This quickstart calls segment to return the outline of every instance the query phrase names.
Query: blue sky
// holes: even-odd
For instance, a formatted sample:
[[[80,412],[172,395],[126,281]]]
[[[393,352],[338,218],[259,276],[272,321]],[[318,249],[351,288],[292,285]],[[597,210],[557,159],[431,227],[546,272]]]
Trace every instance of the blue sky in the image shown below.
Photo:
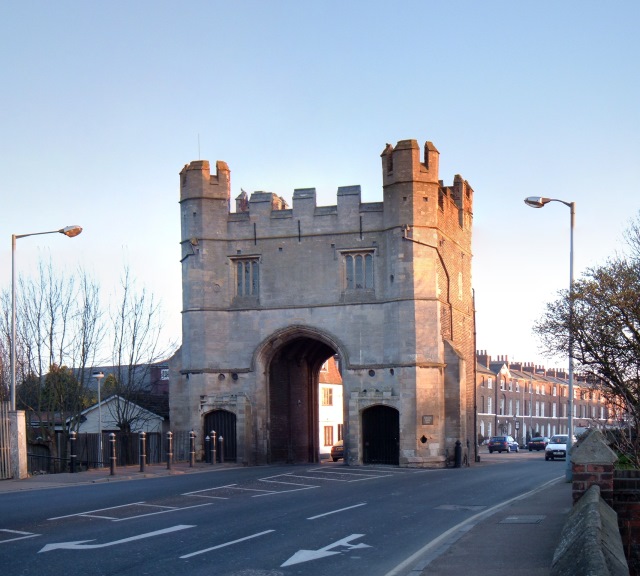
[[[622,248],[622,232],[640,208],[637,177],[640,154],[640,39],[637,33],[640,4],[634,1],[600,2],[426,1],[222,2],[114,1],[104,2],[0,2],[0,186],[3,202],[0,223],[0,288],[10,288],[10,236],[80,224],[84,234],[72,240],[56,235],[19,239],[16,269],[27,275],[43,255],[71,274],[80,265],[99,278],[107,295],[114,290],[125,261],[139,282],[162,298],[169,338],[180,340],[179,170],[192,159],[226,160],[232,172],[232,196],[243,190],[272,190],[290,201],[294,188],[316,187],[319,205],[335,204],[338,186],[361,184],[365,202],[382,200],[380,154],[386,143],[404,139],[431,140],[440,151],[441,178],[449,185],[459,172],[474,188],[474,281],[477,311],[477,348],[515,360],[562,365],[543,358],[530,331],[533,322],[569,279],[569,209],[556,202],[536,211],[524,205],[525,196],[542,195],[576,202],[575,275]]]

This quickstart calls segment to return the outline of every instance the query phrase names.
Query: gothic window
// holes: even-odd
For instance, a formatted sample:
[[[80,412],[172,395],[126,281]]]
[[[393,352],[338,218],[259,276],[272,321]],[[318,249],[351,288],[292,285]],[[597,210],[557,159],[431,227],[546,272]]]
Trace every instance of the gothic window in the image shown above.
[[[235,259],[236,275],[236,296],[242,297],[246,297],[250,296],[255,297],[259,297],[259,262],[258,258],[249,258],[245,259]]]
[[[373,290],[374,286],[373,251],[367,251],[365,252],[348,252],[344,254],[345,276],[346,290]]]

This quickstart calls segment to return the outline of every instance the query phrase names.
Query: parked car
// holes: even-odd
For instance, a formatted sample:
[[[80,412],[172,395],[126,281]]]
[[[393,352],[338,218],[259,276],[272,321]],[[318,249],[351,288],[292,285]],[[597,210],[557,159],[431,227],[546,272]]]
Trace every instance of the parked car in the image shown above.
[[[335,463],[338,459],[343,458],[344,451],[343,440],[339,440],[337,443],[332,446],[330,453],[331,458]]]
[[[552,460],[557,458],[561,458],[565,459],[567,450],[566,446],[568,438],[568,435],[553,435],[551,438],[545,449],[545,461]],[[575,436],[573,439],[573,443],[577,442]]]
[[[519,452],[519,446],[512,436],[495,436],[490,439],[488,446],[490,454],[496,451],[500,453],[504,451],[508,452],[512,451]]]
[[[529,451],[537,450],[536,451],[544,450],[549,442],[549,437],[533,437],[528,443],[528,447]]]

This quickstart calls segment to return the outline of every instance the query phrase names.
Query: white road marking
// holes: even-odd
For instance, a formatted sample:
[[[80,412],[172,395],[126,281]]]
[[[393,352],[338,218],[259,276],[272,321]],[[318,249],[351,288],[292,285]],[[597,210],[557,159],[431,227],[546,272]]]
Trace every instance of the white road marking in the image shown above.
[[[39,536],[39,534],[32,533],[14,530],[6,529],[0,529],[0,532],[5,532],[11,534],[16,534],[20,536],[15,537],[4,540],[0,540],[0,544],[2,544],[19,540],[26,539],[34,537]]]
[[[174,512],[196,508],[212,505],[212,503],[205,503],[196,505],[179,508],[174,508],[162,510],[161,511],[131,516],[124,518],[113,519],[114,522],[128,521],[128,520],[145,517],[149,516],[162,514],[170,512]]]
[[[56,520],[85,515],[89,515],[93,514],[97,512],[101,512],[115,509],[127,507],[128,506],[139,505],[145,503],[142,501],[140,502],[136,502],[107,508],[99,509],[83,512],[56,517],[50,518],[47,520]]]
[[[274,530],[268,530],[262,532],[239,539],[225,543],[205,549],[188,554],[179,557],[182,559],[185,559],[201,554],[218,549],[238,543],[261,536],[276,531]]]
[[[307,518],[307,520],[313,520],[319,518],[348,510],[366,505],[368,503],[361,503],[352,506],[332,511]]]
[[[91,542],[92,540],[77,541],[48,544],[41,549],[38,553],[59,549],[84,550],[89,550],[113,546],[169,533],[194,527],[193,525],[178,525],[172,527],[114,541],[101,544],[84,544],[87,542]]]
[[[284,563],[280,566],[282,567],[314,560],[333,555],[339,554],[343,551],[348,551],[354,549],[370,548],[370,546],[363,543],[357,544],[350,544],[350,541],[364,536],[364,534],[353,534],[318,550],[300,550],[296,553]],[[337,551],[332,551],[332,549],[340,546],[344,546],[347,550]]]
[[[541,485],[523,494],[521,494],[474,515],[454,526],[424,546],[415,553],[386,574],[385,576],[398,576],[402,574],[406,574],[408,567],[417,563],[420,558],[425,556],[427,552],[433,549],[447,539],[455,532],[459,530],[465,530],[468,525],[477,523],[482,519],[491,515],[514,501],[525,498],[563,479],[565,476],[560,476]],[[421,566],[418,570],[421,573],[425,566]],[[412,569],[411,573],[415,572]]]

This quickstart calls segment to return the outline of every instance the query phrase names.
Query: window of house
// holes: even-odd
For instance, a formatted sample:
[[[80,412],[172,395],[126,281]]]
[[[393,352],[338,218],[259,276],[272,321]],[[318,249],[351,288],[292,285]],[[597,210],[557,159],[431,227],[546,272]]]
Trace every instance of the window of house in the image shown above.
[[[343,440],[343,424],[338,424],[337,426],[338,436],[337,441]]]
[[[510,380],[509,383],[509,391],[513,391],[513,380]]]
[[[259,258],[247,258],[245,259],[235,259],[236,277],[236,296],[243,297],[247,297],[251,296],[255,297],[259,296],[260,281],[259,268]]]
[[[554,384],[553,389],[553,395],[554,397],[557,396],[557,388]]]
[[[518,392],[520,391],[519,381],[516,380],[515,385],[515,391]]]
[[[487,413],[490,414],[492,413],[492,399],[493,398],[489,397],[487,399]]]
[[[322,405],[325,406],[333,406],[333,389],[328,387],[323,387],[322,390]]]
[[[169,369],[161,369],[161,380],[169,380]]]
[[[345,276],[346,290],[373,290],[374,286],[373,255],[373,251],[368,251],[364,252],[348,252],[344,254]]]
[[[487,380],[487,387],[490,389],[492,389],[492,379],[490,376]]]
[[[324,446],[331,446],[334,444],[333,437],[333,426],[324,426]]]
[[[328,364],[329,360],[326,360],[322,365],[320,371],[325,373],[328,372]]]
[[[516,415],[519,416],[520,414],[520,400],[516,400]]]
[[[508,414],[513,414],[513,402],[510,398],[508,405]]]
[[[504,415],[505,407],[505,399],[503,396],[500,400],[500,410],[499,414],[502,415]]]

